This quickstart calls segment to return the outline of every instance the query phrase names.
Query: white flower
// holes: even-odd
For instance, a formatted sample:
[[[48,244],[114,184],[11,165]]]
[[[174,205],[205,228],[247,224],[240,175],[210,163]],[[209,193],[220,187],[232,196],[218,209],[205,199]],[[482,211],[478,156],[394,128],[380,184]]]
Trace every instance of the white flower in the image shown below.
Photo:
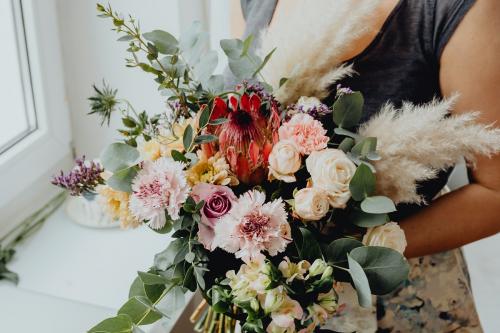
[[[286,283],[291,283],[295,279],[304,280],[304,276],[310,266],[309,262],[305,260],[299,261],[301,262],[295,263],[291,262],[288,257],[285,257],[283,261],[279,264],[278,268],[282,274],[286,279]]]
[[[322,325],[330,318],[331,318],[338,308],[337,296],[334,290],[332,289],[327,293],[320,293],[318,296],[317,303],[314,303],[307,308],[309,314],[308,318],[312,318],[314,323],[317,325]]]
[[[322,189],[327,193],[329,200],[331,206],[335,208],[345,208],[346,204],[351,196],[349,189],[349,183],[356,170],[355,164],[347,157],[343,151],[336,149],[325,149],[321,151],[313,151],[310,156],[306,159],[306,167],[311,176],[314,187]]]
[[[266,251],[272,256],[284,251],[291,240],[291,229],[287,219],[287,214],[285,210],[284,202],[280,199],[265,203],[265,194],[255,190],[247,192],[240,196],[238,200],[233,206],[230,212],[223,216],[215,226],[214,230],[215,234],[213,245],[235,254],[237,258],[242,258],[245,262],[258,259],[263,257],[261,252]]]
[[[294,173],[298,171],[301,165],[301,157],[298,149],[293,141],[289,140],[281,140],[275,144],[268,158],[269,164],[269,178],[272,179],[274,178],[288,183],[296,181]]]
[[[294,195],[295,202],[294,207],[295,213],[301,218],[305,220],[317,221],[324,217],[328,212],[330,208],[328,197],[325,191],[319,188],[312,187],[314,188],[304,188],[298,191]]]
[[[387,247],[397,251],[403,254],[405,249],[407,245],[405,234],[398,224],[394,222],[390,222],[383,225],[371,228],[369,228],[364,236],[362,241],[364,245],[371,246],[378,246]]]
[[[271,313],[272,322],[267,326],[266,332],[271,333],[284,333],[295,332],[295,319],[301,319],[303,315],[303,310],[298,302],[292,299],[287,295],[280,307],[277,311]]]
[[[130,200],[130,210],[135,217],[140,220],[147,220],[152,228],[159,229],[163,227],[166,223],[165,210],[173,220],[178,219],[181,206],[187,198],[190,190],[183,172],[184,164],[177,162],[170,158],[162,157],[153,162],[145,161],[142,168],[135,177],[132,183],[132,194]]]
[[[226,276],[229,280],[229,286],[231,287],[233,296],[235,296],[235,300],[239,302],[245,302],[255,300],[257,296],[265,293],[268,286],[271,282],[268,271],[269,269],[268,265],[263,261],[252,261],[247,264],[242,264],[237,274],[232,270],[227,272]],[[258,302],[257,304],[257,310],[258,308]]]
[[[268,314],[272,312],[278,311],[284,302],[287,295],[282,286],[280,286],[266,291],[264,294],[260,295],[259,300],[260,300],[260,304],[265,313]]]
[[[312,277],[318,275],[323,274],[327,268],[328,267],[329,267],[325,261],[321,259],[316,259],[313,263],[309,269],[309,276]]]
[[[322,105],[321,101],[318,98],[314,97],[301,96],[296,104],[298,106],[296,107],[301,107],[306,111],[318,106]]]

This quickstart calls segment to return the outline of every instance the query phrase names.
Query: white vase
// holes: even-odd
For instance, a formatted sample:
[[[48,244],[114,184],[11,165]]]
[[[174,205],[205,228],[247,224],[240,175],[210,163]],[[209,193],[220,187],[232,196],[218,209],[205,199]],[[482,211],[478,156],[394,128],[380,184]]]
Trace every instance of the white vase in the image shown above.
[[[112,228],[119,227],[119,223],[108,217],[102,209],[102,208],[98,202],[97,197],[90,199],[83,197],[69,196],[65,203],[65,209],[67,214],[73,222],[86,227],[95,228]]]

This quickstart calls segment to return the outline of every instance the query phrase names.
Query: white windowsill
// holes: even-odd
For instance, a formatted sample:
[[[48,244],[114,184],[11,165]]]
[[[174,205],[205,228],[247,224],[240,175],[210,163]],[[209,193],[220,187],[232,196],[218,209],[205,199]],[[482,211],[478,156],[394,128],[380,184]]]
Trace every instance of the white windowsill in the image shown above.
[[[100,321],[115,314],[117,309],[127,300],[129,286],[136,276],[138,270],[147,270],[152,264],[153,256],[164,249],[171,239],[167,236],[157,234],[145,228],[132,230],[84,228],[71,222],[61,206],[50,218],[38,232],[19,247],[10,268],[21,276],[18,287],[4,281],[0,281],[0,313],[9,314],[1,318],[0,331],[5,332],[76,333],[83,333]],[[146,327],[145,332],[166,333],[168,329],[157,327]],[[177,316],[161,326],[170,326],[176,321]]]

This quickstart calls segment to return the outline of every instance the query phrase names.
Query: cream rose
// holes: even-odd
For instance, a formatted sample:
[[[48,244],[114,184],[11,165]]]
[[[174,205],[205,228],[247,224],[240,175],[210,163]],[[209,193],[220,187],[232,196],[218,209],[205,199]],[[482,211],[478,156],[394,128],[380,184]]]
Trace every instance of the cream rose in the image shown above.
[[[318,188],[304,188],[296,192],[294,196],[295,202],[294,212],[300,217],[305,220],[317,221],[324,217],[328,213],[330,206],[327,194],[322,190]]]
[[[349,189],[349,183],[356,170],[355,164],[347,157],[343,151],[336,149],[324,149],[324,150],[312,152],[306,160],[306,167],[312,178],[313,187],[321,189],[327,193],[330,205],[335,208],[345,208],[346,204],[351,196]]]
[[[403,254],[405,249],[407,245],[406,239],[404,231],[400,228],[398,224],[394,222],[390,222],[383,225],[371,228],[368,229],[362,240],[363,244],[369,246],[378,246],[387,247],[397,251]]]
[[[288,183],[293,182],[296,180],[294,173],[299,170],[301,163],[301,159],[299,151],[293,141],[289,140],[282,140],[275,144],[269,156],[269,178],[281,180]]]

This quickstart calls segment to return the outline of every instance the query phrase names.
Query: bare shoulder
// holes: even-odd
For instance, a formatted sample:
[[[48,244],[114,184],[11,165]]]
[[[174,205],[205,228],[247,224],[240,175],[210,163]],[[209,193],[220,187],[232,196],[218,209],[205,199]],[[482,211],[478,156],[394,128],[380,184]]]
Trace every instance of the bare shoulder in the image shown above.
[[[458,91],[462,96],[457,109],[466,111],[472,109],[484,111],[484,121],[492,121],[499,120],[500,114],[498,107],[499,103],[500,75],[500,0],[477,0],[468,12],[445,47],[441,57],[440,79],[442,91],[445,96]]]

